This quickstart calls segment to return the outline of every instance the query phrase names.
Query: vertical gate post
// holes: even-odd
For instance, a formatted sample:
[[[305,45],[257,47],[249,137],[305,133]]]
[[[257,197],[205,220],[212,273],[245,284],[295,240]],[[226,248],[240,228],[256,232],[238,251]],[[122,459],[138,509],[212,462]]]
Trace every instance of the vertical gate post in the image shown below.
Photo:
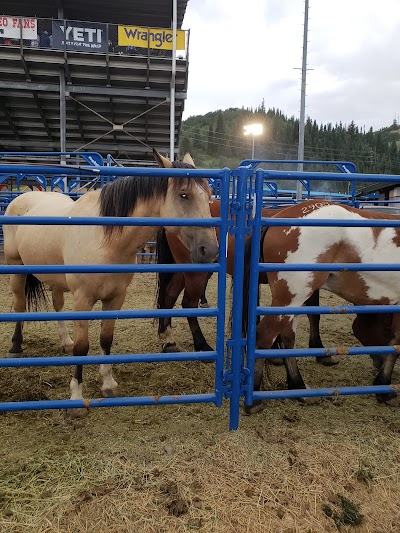
[[[252,175],[252,171],[245,167],[240,167],[237,171],[233,173],[233,179],[237,181],[233,183],[233,192],[231,208],[231,212],[234,219],[234,226],[231,230],[235,237],[234,263],[233,284],[232,313],[232,338],[227,341],[228,352],[227,368],[229,385],[229,389],[227,395],[230,400],[230,423],[229,430],[238,429],[239,423],[240,399],[242,394],[244,342],[242,338],[242,316],[243,294],[244,266],[244,252],[245,236],[248,231],[246,224],[246,203],[247,181],[248,177]]]
[[[230,222],[229,217],[230,171],[227,167],[222,170],[223,176],[220,180],[216,180],[220,188],[220,216],[221,220],[219,246],[219,259],[220,269],[218,273],[217,298],[218,314],[216,324],[216,349],[217,353],[215,373],[215,388],[216,398],[215,405],[218,407],[222,406],[225,389],[224,388],[224,366],[225,344],[226,292],[227,254],[227,240]]]
[[[255,359],[254,355],[256,346],[256,326],[257,316],[258,294],[259,287],[258,283],[259,273],[259,264],[262,208],[263,188],[263,169],[256,170],[255,191],[253,198],[253,209],[252,232],[251,236],[252,240],[250,266],[249,296],[248,301],[249,308],[248,313],[247,346],[247,358],[246,363],[247,371],[247,375],[245,391],[245,404],[250,406],[253,402],[254,374],[254,367]]]

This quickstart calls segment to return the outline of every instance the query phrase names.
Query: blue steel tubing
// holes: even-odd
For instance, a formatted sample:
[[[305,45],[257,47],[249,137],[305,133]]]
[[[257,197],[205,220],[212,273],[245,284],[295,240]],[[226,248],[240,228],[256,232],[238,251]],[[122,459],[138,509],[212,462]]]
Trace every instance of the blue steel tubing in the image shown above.
[[[32,225],[36,226],[43,225],[89,226],[152,226],[156,227],[179,226],[192,226],[215,227],[220,227],[221,223],[221,218],[180,218],[174,219],[168,218],[146,217],[62,217],[6,216],[1,217],[1,224],[14,225]]]
[[[380,385],[378,386],[365,386],[343,387],[328,388],[306,389],[296,389],[272,391],[256,391],[253,395],[254,400],[266,400],[287,399],[291,399],[307,397],[333,397],[364,394],[385,394],[396,391],[396,385]]]
[[[265,170],[264,169],[263,174],[264,179],[273,180],[279,179],[294,180],[308,180],[341,181],[351,182],[353,181],[393,183],[392,182],[398,183],[399,179],[399,175],[392,175],[352,173],[344,173],[316,172],[303,171],[305,172],[293,171],[287,171]]]
[[[272,272],[295,271],[327,271],[331,272],[336,271],[384,271],[396,271],[400,270],[400,264],[394,263],[367,263],[363,264],[359,263],[325,263],[317,264],[313,263],[309,264],[305,263],[295,263],[291,264],[285,263],[261,263],[259,268],[261,272]]]
[[[249,298],[247,340],[247,357],[246,366],[249,372],[247,376],[245,392],[245,404],[250,406],[253,402],[254,374],[255,353],[256,345],[256,326],[258,293],[259,259],[261,231],[262,203],[263,181],[263,173],[260,169],[256,171],[255,190],[254,200],[255,204],[255,210],[253,207],[252,234],[252,241],[250,267]]]
[[[145,405],[178,404],[201,403],[215,403],[215,394],[209,394],[174,395],[172,396],[153,396],[117,398],[104,398],[77,400],[48,400],[16,402],[0,402],[0,412],[57,409],[113,407]]]
[[[261,222],[263,226],[267,226],[271,227],[278,226],[284,227],[285,226],[293,226],[336,227],[400,227],[400,220],[384,219],[355,220],[343,219],[303,219],[277,218],[262,218]],[[321,200],[322,204],[325,201]]]
[[[253,170],[261,163],[286,164],[295,164],[302,163],[305,165],[314,165],[318,164],[325,165],[334,165],[343,173],[356,173],[357,171],[356,165],[352,162],[348,161],[321,161],[299,160],[278,160],[259,159],[255,160],[243,160],[238,166],[250,166]],[[304,178],[304,172],[302,177]]]
[[[321,348],[310,348],[288,349],[267,349],[269,350],[262,349],[255,352],[257,357],[267,359],[277,357],[323,357],[328,355],[333,356],[348,355],[352,356],[365,355],[399,354],[399,350],[392,346],[373,346],[351,347],[341,346],[343,347]]]
[[[132,264],[117,264],[71,265],[67,264],[63,265],[0,265],[0,274],[35,274],[44,273],[49,274],[72,273],[132,273],[137,272],[141,273],[148,272],[219,272],[220,268],[219,264],[207,264],[154,264],[150,265]],[[154,255],[152,254],[140,254],[143,255]]]
[[[332,307],[326,306],[309,306],[293,307],[289,306],[273,307],[257,307],[257,315],[288,315],[323,314],[358,314],[381,313],[400,313],[400,305],[385,305],[357,305]]]
[[[243,291],[244,265],[244,248],[246,228],[246,196],[247,180],[252,172],[244,167],[238,168],[236,184],[236,196],[233,200],[232,207],[235,218],[234,232],[235,236],[234,271],[233,298],[232,304],[234,311],[232,317],[231,367],[228,369],[230,385],[230,430],[237,429],[239,424],[239,418],[242,377],[242,355],[243,351],[242,340],[242,313]]]
[[[207,178],[221,179],[223,175],[223,170],[201,169],[186,169],[170,168],[166,169],[156,168],[114,167],[100,167],[80,165],[71,166],[43,165],[1,164],[0,162],[0,173],[26,173],[45,174],[69,176],[77,177],[77,173],[80,176],[91,176],[95,175],[117,177],[136,176],[170,177]]]
[[[84,356],[38,357],[31,357],[11,358],[0,359],[0,368],[11,367],[30,367],[67,366],[105,364],[145,363],[181,361],[215,361],[217,356],[217,351],[209,351],[207,352],[176,352],[164,353],[142,354],[127,354]]]
[[[49,312],[26,312],[0,313],[0,322],[39,321],[77,320],[92,320],[144,318],[179,317],[214,317],[218,316],[219,308],[202,308],[186,309],[162,309],[140,310],[126,310],[104,311],[71,311]]]
[[[220,216],[221,222],[219,244],[219,263],[217,293],[217,304],[218,312],[216,322],[216,353],[217,351],[215,374],[215,390],[216,398],[215,402],[218,407],[222,405],[224,392],[223,382],[224,378],[225,345],[226,291],[227,253],[227,239],[229,226],[230,222],[229,217],[229,197],[230,175],[230,170],[225,168],[223,172],[223,176],[220,182]]]

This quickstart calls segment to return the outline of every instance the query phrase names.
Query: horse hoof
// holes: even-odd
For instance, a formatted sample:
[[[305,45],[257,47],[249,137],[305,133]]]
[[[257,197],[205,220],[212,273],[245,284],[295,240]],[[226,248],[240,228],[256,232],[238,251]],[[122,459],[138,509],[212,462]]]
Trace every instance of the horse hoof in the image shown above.
[[[180,351],[177,347],[176,343],[163,343],[162,346],[162,353],[167,353],[180,352]]]
[[[69,346],[63,346],[62,349],[63,353],[65,353],[67,355],[72,355],[73,353],[73,344]]]
[[[245,405],[244,409],[246,415],[250,415],[258,413],[265,409],[266,406],[259,400],[255,400],[251,406],[249,406]]]
[[[67,417],[72,419],[79,418],[83,418],[89,415],[89,409],[87,408],[68,408],[67,410],[66,408],[66,413]]]
[[[279,357],[280,358],[271,358],[266,360],[267,362],[268,363],[274,366],[282,366],[284,363],[283,358]]]
[[[6,358],[20,358],[24,357],[24,351],[22,350],[19,352],[12,352],[10,351],[6,356]]]
[[[112,389],[109,388],[105,389],[101,389],[102,394],[104,398],[112,398],[119,397],[120,393],[119,392],[119,387],[116,387]]]
[[[208,302],[203,302],[205,303],[199,303],[199,307],[202,308],[209,308],[210,306]]]
[[[387,394],[377,395],[377,399],[379,403],[383,403],[391,407],[400,407],[400,396],[399,396],[394,392]]]
[[[321,365],[329,367],[330,366],[334,366],[338,364],[340,362],[332,356],[325,356],[321,357],[317,357],[316,359],[317,363],[321,364]]]
[[[396,396],[398,397],[390,399],[385,402],[386,404],[387,405],[391,407],[400,407],[400,397]]]

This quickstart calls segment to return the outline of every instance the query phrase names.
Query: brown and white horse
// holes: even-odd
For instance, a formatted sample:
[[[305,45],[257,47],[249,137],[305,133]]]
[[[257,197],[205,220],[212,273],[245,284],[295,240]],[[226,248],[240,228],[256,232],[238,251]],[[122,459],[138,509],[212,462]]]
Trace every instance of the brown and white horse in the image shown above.
[[[210,274],[205,272],[178,272],[176,273],[159,273],[158,278],[158,289],[157,304],[158,308],[169,309],[174,306],[180,294],[184,290],[182,302],[182,308],[196,308],[203,297]],[[161,229],[157,239],[157,258],[159,263],[174,263],[183,264],[191,262],[189,250],[173,235],[167,234]],[[163,352],[174,352],[178,350],[177,345],[172,333],[170,316],[159,319],[158,330]],[[192,334],[195,351],[212,351],[201,330],[197,317],[189,317],[188,321]],[[309,347],[314,348],[323,347],[319,332],[319,315],[309,315],[310,328]],[[234,254],[234,235],[229,234],[227,244],[227,273],[233,276]],[[213,200],[209,203],[212,217],[220,217],[220,200]],[[337,364],[337,360],[328,355],[316,359],[318,363],[328,366]],[[280,209],[265,208],[262,212],[263,217],[270,217],[279,213]],[[306,305],[319,305],[319,293],[317,292],[307,300]],[[267,276],[260,276],[260,283],[268,283]],[[219,238],[219,231],[217,227],[217,238]],[[277,345],[281,344],[278,338]]]
[[[400,228],[286,226],[269,228],[263,241],[262,252],[265,262],[274,263],[400,263]],[[280,271],[267,273],[272,295],[271,306],[301,306],[316,290],[325,289],[356,305],[400,304],[400,272],[349,272],[316,272],[304,271],[288,272]],[[366,211],[328,202],[316,202],[312,200],[285,209],[276,216],[283,218],[368,220],[373,219],[400,219],[398,216]],[[353,331],[362,343],[380,342],[391,345],[400,343],[400,314],[357,316],[353,326]],[[257,349],[270,349],[278,334],[286,348],[293,348],[295,340],[295,334],[298,317],[291,315],[288,309],[288,315],[277,316],[265,315],[257,326]],[[373,359],[378,372],[374,381],[374,385],[390,385],[394,365],[398,356],[395,354]],[[297,365],[296,358],[284,358],[289,388],[301,389],[306,387]],[[255,363],[255,390],[260,390],[265,359],[257,359]],[[378,401],[395,403],[396,393],[378,395]],[[260,407],[259,402],[247,408],[247,412],[256,412]],[[249,261],[248,253],[245,261]]]
[[[210,191],[206,178],[181,178],[138,176],[131,176],[116,180],[99,190],[86,193],[75,202],[63,194],[51,192],[31,192],[23,194],[12,201],[5,212],[5,216],[63,216],[67,217],[88,216],[210,218]],[[136,264],[136,254],[143,244],[155,237],[158,227],[139,226],[114,227],[88,226],[82,227],[48,226],[44,232],[39,232],[37,226],[5,226],[4,227],[4,250],[7,263],[12,265],[124,264]],[[10,275],[16,313],[26,311],[27,297],[40,295],[39,287],[44,283],[52,288],[53,305],[56,311],[61,311],[64,304],[64,292],[71,291],[73,298],[73,310],[78,311],[90,311],[97,301],[102,301],[102,310],[118,310],[123,305],[128,287],[133,277],[131,273],[109,274],[64,274]],[[171,233],[188,248],[195,262],[213,262],[218,253],[218,244],[214,228],[202,227],[175,227],[166,227],[167,233]],[[88,321],[74,321],[74,341],[70,338],[64,322],[59,321],[59,332],[64,350],[75,355],[86,355],[89,349],[88,332]],[[105,396],[116,396],[118,385],[113,376],[110,364],[100,365],[100,373],[103,379],[101,390]],[[115,320],[102,320],[100,342],[103,354],[110,354],[115,324]],[[77,366],[70,384],[71,399],[83,399],[82,366]],[[161,166],[180,168],[194,168],[192,158],[187,154],[183,162],[171,163],[156,152],[155,156]],[[16,323],[10,353],[15,355],[22,354],[22,323]],[[81,409],[71,414],[84,414]]]

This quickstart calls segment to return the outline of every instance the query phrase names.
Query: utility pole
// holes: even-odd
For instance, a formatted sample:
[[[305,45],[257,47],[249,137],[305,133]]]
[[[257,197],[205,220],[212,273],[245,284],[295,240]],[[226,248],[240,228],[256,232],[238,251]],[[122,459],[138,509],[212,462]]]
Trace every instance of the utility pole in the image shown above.
[[[306,86],[307,60],[308,29],[308,22],[309,0],[305,0],[304,24],[303,45],[301,87],[300,117],[299,126],[298,160],[304,160],[304,139],[305,117],[305,108]],[[302,198],[302,184],[298,180],[296,191],[296,199],[299,200]],[[297,171],[303,171],[303,163],[298,163]]]

